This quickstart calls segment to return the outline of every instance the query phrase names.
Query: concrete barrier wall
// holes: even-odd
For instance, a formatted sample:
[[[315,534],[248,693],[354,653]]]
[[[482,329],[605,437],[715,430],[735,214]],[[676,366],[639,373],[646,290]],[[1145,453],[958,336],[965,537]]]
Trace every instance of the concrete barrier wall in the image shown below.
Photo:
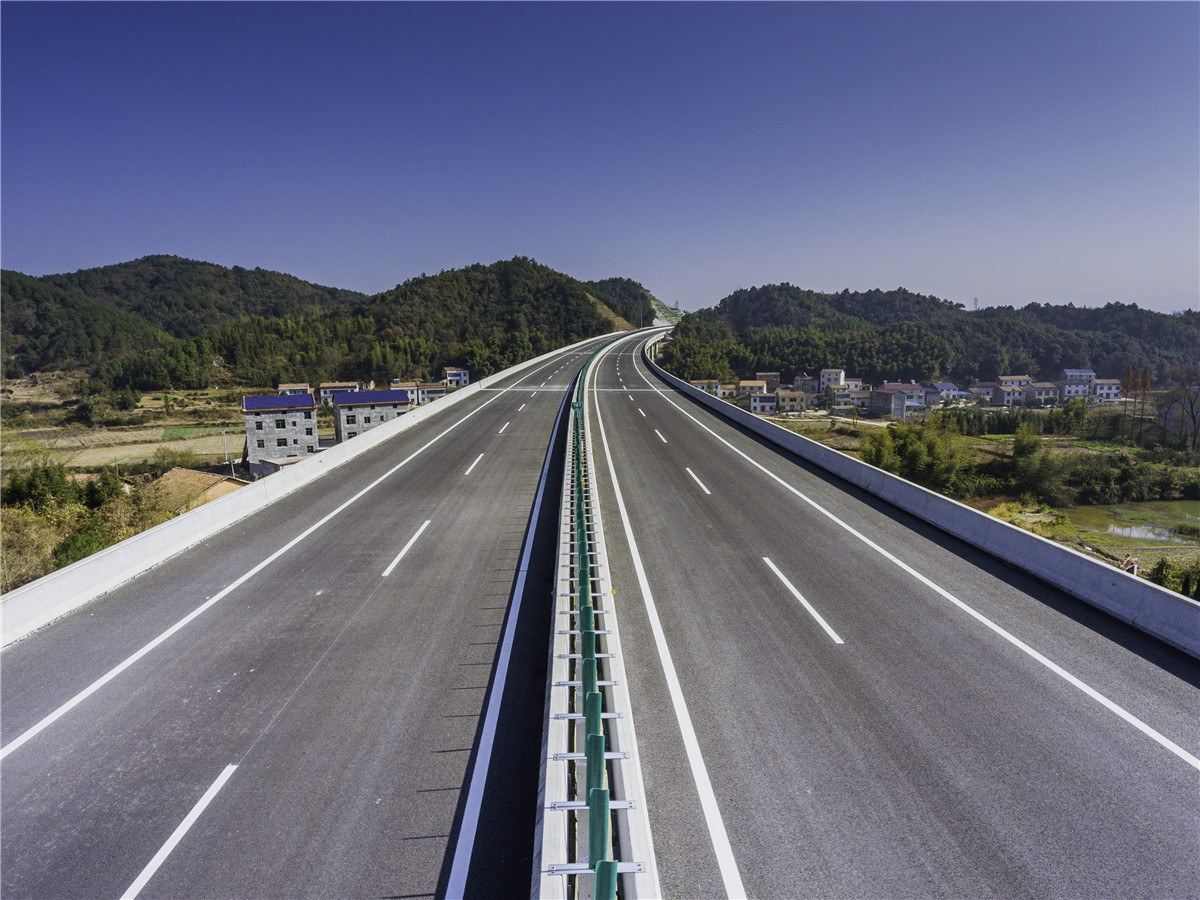
[[[1052,541],[1026,531],[801,436],[702,391],[663,370],[645,354],[645,362],[663,381],[754,433],[956,537],[1200,659],[1200,603]]]
[[[252,484],[0,596],[0,640],[5,646],[127,581],[141,573],[321,477],[402,432],[458,404],[507,377],[540,364],[565,351],[593,344],[604,337],[590,339],[521,363],[411,411],[348,440],[287,467]]]

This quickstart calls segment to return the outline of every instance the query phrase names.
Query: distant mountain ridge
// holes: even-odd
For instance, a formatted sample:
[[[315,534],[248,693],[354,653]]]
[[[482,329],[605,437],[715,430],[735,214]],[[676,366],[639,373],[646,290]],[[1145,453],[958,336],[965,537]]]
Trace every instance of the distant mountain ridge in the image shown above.
[[[278,380],[387,380],[394,377],[434,377],[443,365],[467,365],[477,377],[582,338],[604,333],[654,300],[644,287],[625,278],[585,284],[524,257],[418,277],[373,296],[314,284],[277,272],[232,268],[171,256],[149,256],[126,263],[37,278],[6,270],[1,273],[3,294],[0,327],[6,377],[44,369],[81,368],[105,386],[148,390],[205,386],[214,379],[268,385]]]
[[[1150,370],[1156,381],[1168,379],[1170,371],[1180,366],[1200,366],[1200,314],[1191,311],[1168,315],[1117,302],[1096,309],[1032,303],[1021,309],[1006,307],[967,312],[962,305],[903,289],[823,294],[784,283],[738,290],[714,306],[686,316],[678,326],[670,355],[676,374],[689,378],[751,377],[754,371],[781,371],[786,379],[826,367],[841,367],[870,381],[947,379],[962,383],[993,379],[1002,374],[1025,374],[1052,381],[1063,368],[1092,368],[1102,377],[1121,378],[1127,369]]]

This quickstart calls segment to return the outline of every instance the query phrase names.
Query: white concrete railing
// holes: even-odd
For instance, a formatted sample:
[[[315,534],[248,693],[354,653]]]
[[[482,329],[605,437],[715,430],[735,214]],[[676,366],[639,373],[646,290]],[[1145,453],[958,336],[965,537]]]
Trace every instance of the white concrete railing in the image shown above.
[[[1200,658],[1200,603],[1057,543],[1031,533],[810,440],[700,390],[660,368],[646,353],[643,358],[662,380],[756,434],[954,536],[1179,649]]]
[[[294,464],[219,499],[213,501],[0,596],[0,645],[5,646],[83,605],[249,515],[321,477],[398,434],[455,405],[507,377],[544,362],[562,352],[584,346],[608,336],[601,336],[531,359],[490,376]]]

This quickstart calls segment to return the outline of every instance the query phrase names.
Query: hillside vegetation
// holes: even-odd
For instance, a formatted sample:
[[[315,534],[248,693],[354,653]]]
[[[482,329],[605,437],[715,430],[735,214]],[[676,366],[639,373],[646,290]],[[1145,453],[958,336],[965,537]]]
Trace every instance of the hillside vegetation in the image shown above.
[[[1148,369],[1158,384],[1175,368],[1200,363],[1200,315],[1192,311],[1169,316],[1118,302],[1097,309],[1031,304],[1021,309],[1007,307],[968,312],[959,304],[904,290],[820,294],[784,283],[737,291],[715,306],[684,317],[665,358],[673,372],[686,379],[753,377],[754,371],[779,371],[788,382],[798,373],[814,374],[824,367],[839,367],[870,382],[951,380],[962,385],[1007,374],[1028,374],[1036,380],[1053,380],[1063,368],[1093,368],[1099,377],[1120,378],[1130,368],[1138,372]]]
[[[621,317],[634,320],[652,299],[642,286],[622,278],[587,285],[524,257],[414,278],[374,297],[316,285],[280,273],[224,267],[167,256],[150,256],[129,263],[38,278],[4,270],[2,332],[5,377],[49,369],[81,369],[90,379],[89,391],[200,389],[216,384],[272,386],[281,381],[434,379],[444,365],[466,366],[477,378],[557,347],[611,330]]]

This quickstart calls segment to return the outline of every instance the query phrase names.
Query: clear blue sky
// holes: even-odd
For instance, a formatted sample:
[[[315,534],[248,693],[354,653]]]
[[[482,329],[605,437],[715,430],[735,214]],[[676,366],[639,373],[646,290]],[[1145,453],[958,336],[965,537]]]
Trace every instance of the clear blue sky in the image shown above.
[[[1200,3],[464,4],[4,3],[0,34],[0,254],[3,267],[37,275],[110,264],[156,253],[283,271],[314,282],[374,293],[420,274],[523,255],[584,280],[625,275],[686,310],[711,305],[740,287],[784,281],[821,291],[903,287],[972,305],[1126,301],[1166,312],[1200,305]]]

